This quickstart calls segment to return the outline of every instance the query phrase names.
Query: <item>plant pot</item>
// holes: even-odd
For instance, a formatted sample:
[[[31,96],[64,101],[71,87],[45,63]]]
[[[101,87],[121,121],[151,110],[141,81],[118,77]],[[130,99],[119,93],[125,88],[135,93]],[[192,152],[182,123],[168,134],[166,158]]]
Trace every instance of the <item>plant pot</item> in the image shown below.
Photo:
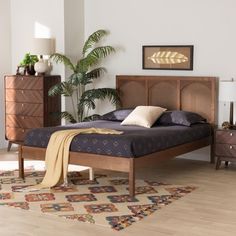
[[[35,75],[35,73],[36,73],[34,69],[34,65],[29,65],[25,67],[26,73],[26,75]]]

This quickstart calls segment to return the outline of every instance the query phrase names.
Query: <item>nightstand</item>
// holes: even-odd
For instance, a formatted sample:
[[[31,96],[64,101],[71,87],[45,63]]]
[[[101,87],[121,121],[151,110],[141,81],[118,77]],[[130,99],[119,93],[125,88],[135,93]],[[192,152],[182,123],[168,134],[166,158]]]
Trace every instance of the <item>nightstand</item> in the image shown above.
[[[216,169],[220,169],[219,168],[221,164],[221,161],[225,161],[226,166],[230,160],[231,163],[232,162],[236,161],[236,130],[228,129],[222,129],[218,128],[220,129],[216,129],[215,134],[215,155],[217,159],[216,162]]]

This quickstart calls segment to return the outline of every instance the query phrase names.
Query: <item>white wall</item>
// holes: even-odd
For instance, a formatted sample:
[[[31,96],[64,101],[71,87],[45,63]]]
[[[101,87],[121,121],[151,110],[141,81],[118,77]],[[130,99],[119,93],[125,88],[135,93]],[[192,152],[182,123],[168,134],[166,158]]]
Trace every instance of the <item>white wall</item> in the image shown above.
[[[32,47],[32,40],[34,37],[41,38],[39,37],[51,38],[55,38],[55,48],[56,52],[65,53],[65,35],[64,12],[64,0],[39,0],[11,0],[11,28],[12,42],[11,46],[12,50],[12,73],[15,74],[16,69],[20,62],[23,58],[26,53],[31,51]],[[61,75],[62,80],[64,80],[65,74],[65,69],[63,65],[53,63],[53,69],[50,73],[56,75]],[[62,98],[62,108],[66,107],[65,106],[65,102]]]
[[[50,37],[55,38],[56,44],[56,52],[65,54],[74,60],[80,55],[81,48],[84,38],[84,6],[83,4],[84,0],[39,0],[11,0],[12,22],[11,31],[12,29],[12,73],[15,73],[16,68],[26,52],[29,52],[32,47],[31,39],[34,37]],[[62,64],[58,64],[53,63],[53,70],[51,74],[60,74],[63,80],[70,74],[67,72]],[[62,109],[71,110],[70,103],[63,98],[62,99]]]
[[[64,17],[65,31],[64,35],[65,39],[65,55],[67,55],[72,61],[75,64],[81,56],[82,52],[82,47],[84,43],[84,0],[65,0],[64,3]],[[70,100],[69,98],[65,100],[65,104],[66,110],[73,113],[72,105],[71,102],[71,98]],[[67,69],[66,68],[65,75],[67,79],[71,74],[71,71]]]
[[[217,76],[224,79],[236,78],[236,62],[235,58],[236,46],[236,33],[235,28],[236,16],[235,12],[236,6],[236,0],[226,0],[222,1],[216,0],[180,0],[176,1],[170,0],[121,0],[117,1],[103,0],[85,0],[85,35],[87,36],[92,32],[100,28],[108,29],[111,33],[106,42],[117,47],[118,51],[115,56],[112,56],[106,61],[105,66],[109,72],[107,76],[100,81],[99,86],[108,86],[115,87],[115,75],[119,74],[156,75],[187,75],[210,76]],[[142,70],[142,45],[167,45],[169,44],[177,45],[194,44],[194,71],[176,71]],[[219,123],[228,118],[227,109],[220,103],[219,116]],[[104,110],[104,106],[100,106],[98,110],[102,113],[112,109],[108,104]],[[204,156],[201,152],[197,157]],[[206,149],[203,153],[207,153]]]
[[[32,40],[35,36],[38,37],[50,37],[55,38],[56,44],[56,51],[64,53],[64,0],[39,0],[11,0],[11,18],[12,50],[12,73],[15,73],[17,66],[22,59],[26,53],[30,51],[32,47]],[[64,67],[55,65],[52,74],[64,74]]]
[[[6,146],[5,135],[5,129],[4,102],[4,78],[3,80],[4,75],[9,74],[10,74],[11,70],[11,59],[10,44],[11,40],[10,33],[10,1],[8,0],[0,0],[0,33],[1,37],[0,42],[0,53],[1,57],[0,68],[0,148],[2,148]]]
[[[86,36],[99,28],[109,29],[111,33],[108,39],[109,43],[119,48],[115,56],[111,56],[105,65],[109,72],[108,77],[100,82],[100,86],[106,85],[115,87],[115,74],[178,75],[200,75],[217,76],[221,78],[228,79],[232,77],[236,77],[236,61],[234,57],[236,50],[236,33],[235,29],[236,16],[235,12],[236,6],[236,0],[230,0],[219,1],[215,0],[180,0],[176,1],[170,0],[121,0],[117,1],[103,0],[85,0],[85,34]],[[160,45],[177,44],[175,45],[193,44],[195,48],[194,57],[194,71],[176,71],[142,70],[142,45],[156,45]],[[219,118],[222,120],[222,111]]]
[[[65,54],[69,56],[72,60],[75,64],[80,57],[82,53],[82,48],[84,41],[84,0],[65,0],[64,3],[64,9],[65,31],[64,35],[65,39]]]

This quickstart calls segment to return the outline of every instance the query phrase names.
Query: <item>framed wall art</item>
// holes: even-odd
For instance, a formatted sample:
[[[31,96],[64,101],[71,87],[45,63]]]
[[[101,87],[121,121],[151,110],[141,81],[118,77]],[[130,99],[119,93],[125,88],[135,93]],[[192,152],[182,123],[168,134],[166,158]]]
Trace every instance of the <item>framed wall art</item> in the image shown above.
[[[142,58],[142,65],[143,69],[167,70],[193,70],[193,56],[194,46],[192,45],[146,45],[142,47],[143,51]]]

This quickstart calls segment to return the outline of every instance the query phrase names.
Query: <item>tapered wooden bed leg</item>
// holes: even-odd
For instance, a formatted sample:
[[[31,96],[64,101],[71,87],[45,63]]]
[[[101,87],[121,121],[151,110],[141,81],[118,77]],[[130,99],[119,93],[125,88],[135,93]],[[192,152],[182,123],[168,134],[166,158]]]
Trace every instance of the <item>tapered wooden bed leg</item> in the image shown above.
[[[130,158],[129,167],[129,193],[131,197],[134,197],[135,195],[135,163],[134,158]]]
[[[23,146],[19,145],[18,150],[18,158],[19,172],[19,178],[23,178],[24,180],[24,160],[22,156],[22,147]]]

